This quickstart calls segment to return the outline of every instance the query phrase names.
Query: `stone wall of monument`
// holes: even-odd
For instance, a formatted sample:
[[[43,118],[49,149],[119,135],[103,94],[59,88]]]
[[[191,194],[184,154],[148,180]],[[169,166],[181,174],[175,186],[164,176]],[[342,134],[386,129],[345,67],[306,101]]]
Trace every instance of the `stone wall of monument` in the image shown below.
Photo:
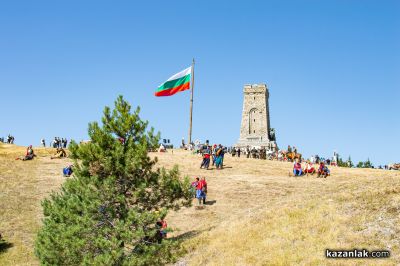
[[[269,106],[268,102],[269,98],[269,93],[266,84],[256,84],[254,85],[245,85],[243,90],[244,94],[241,126],[239,142],[238,143],[239,146],[253,145],[254,146],[261,146],[268,145],[269,141]]]

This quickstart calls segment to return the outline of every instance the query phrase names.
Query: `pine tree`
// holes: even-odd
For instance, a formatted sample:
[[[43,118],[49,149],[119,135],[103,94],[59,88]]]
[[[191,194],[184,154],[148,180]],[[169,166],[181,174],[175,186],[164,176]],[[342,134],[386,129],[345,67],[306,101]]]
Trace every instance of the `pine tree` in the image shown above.
[[[139,116],[139,106],[133,113],[129,104],[120,95],[115,102],[115,109],[111,111],[109,107],[105,107],[101,126],[96,122],[90,123],[88,131],[90,142],[82,144],[71,142],[70,147],[71,156],[74,161],[74,176],[65,181],[59,192],[53,192],[50,197],[42,202],[44,210],[44,224],[37,236],[35,252],[43,265],[150,265],[166,263],[174,259],[177,243],[167,239],[161,241],[156,222],[165,217],[168,210],[190,205],[189,181],[187,177],[182,181],[177,166],[170,171],[156,167],[157,159],[149,159],[148,152],[158,145],[159,134],[155,135],[153,128],[147,132],[148,122],[142,121]]]
[[[364,167],[367,168],[373,168],[373,164],[371,162],[369,158],[368,158],[366,162],[364,163]]]
[[[351,169],[354,165],[352,161],[350,155],[347,161],[348,168],[349,166]]]

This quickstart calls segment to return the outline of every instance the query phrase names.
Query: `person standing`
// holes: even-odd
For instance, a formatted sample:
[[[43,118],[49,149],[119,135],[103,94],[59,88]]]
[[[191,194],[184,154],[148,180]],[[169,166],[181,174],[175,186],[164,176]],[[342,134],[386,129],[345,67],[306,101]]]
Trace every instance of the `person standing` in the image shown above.
[[[215,143],[212,149],[212,165],[213,167],[216,161],[216,156],[217,146]]]
[[[290,145],[289,146],[288,144],[287,153],[291,153],[292,151],[292,149]]]
[[[207,190],[207,183],[205,177],[202,177],[201,181],[199,182],[202,182],[202,186],[203,198],[203,205],[207,204],[206,203],[206,196],[208,191]]]
[[[223,163],[223,150],[221,144],[219,144],[218,148],[216,150],[216,155],[215,153],[216,157],[215,162],[217,170],[218,169],[222,169]]]
[[[208,147],[207,148],[204,152],[203,155],[203,159],[201,164],[200,169],[204,167],[204,168],[208,170],[210,162],[210,151]]]
[[[241,150],[239,146],[237,149],[237,154],[239,159],[240,157]]]
[[[198,176],[196,179],[196,197],[198,200],[198,206],[200,206],[202,204],[204,195],[203,188],[203,182],[200,181]]]

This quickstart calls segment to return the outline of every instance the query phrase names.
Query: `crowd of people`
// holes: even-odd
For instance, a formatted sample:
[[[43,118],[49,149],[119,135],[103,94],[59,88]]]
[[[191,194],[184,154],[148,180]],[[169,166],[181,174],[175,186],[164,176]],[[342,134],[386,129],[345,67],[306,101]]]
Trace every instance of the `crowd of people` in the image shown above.
[[[276,145],[268,145],[270,146],[252,147],[248,146],[244,147],[231,147],[226,150],[234,157],[236,156],[240,158],[242,154],[245,158],[261,159],[278,160],[282,161],[293,160],[293,157],[297,155],[301,160],[301,154],[297,153],[297,149],[294,145],[293,148],[289,145],[287,150],[279,150]]]
[[[231,147],[227,149],[227,152],[231,154],[233,158],[234,157],[239,157],[243,156],[247,158],[260,159],[265,159],[283,161],[292,161],[299,160],[301,163],[303,159],[301,154],[297,150],[296,146],[290,146],[289,144],[286,150],[278,149],[275,150],[270,147],[249,147],[251,146],[243,147]],[[322,162],[327,165],[333,166],[337,166],[338,158],[338,154],[334,151],[332,158],[324,158],[317,155],[313,155],[308,159],[312,163],[318,164]]]

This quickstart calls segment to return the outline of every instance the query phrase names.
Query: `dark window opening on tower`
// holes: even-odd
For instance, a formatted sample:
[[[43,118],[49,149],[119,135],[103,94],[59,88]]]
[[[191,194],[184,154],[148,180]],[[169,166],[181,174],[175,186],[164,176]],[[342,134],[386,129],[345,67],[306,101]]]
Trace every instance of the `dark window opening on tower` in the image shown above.
[[[254,121],[255,123],[255,118]]]
[[[255,130],[252,132],[255,133]]]
[[[255,101],[255,96],[254,99]]]

